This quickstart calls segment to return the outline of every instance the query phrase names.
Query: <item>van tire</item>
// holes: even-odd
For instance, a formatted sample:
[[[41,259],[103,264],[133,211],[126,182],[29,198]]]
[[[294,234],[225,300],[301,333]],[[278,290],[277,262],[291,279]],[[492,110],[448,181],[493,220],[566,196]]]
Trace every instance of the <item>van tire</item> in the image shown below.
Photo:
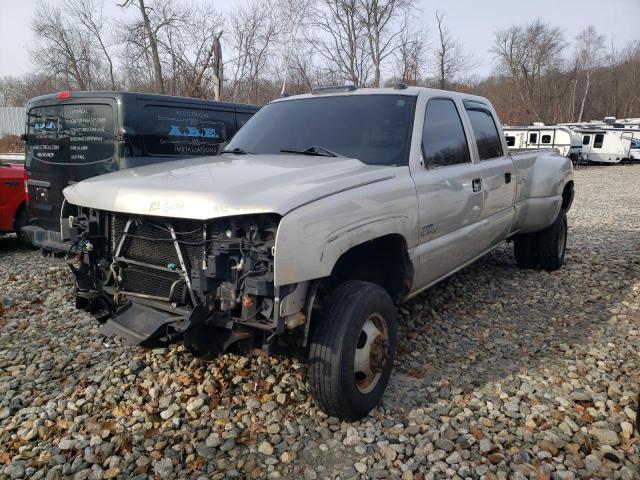
[[[309,383],[312,395],[318,407],[329,415],[351,421],[356,420],[368,414],[379,402],[386,388],[395,358],[397,331],[394,305],[387,291],[377,284],[361,281],[348,281],[339,285],[331,294],[324,310],[322,319],[314,326],[309,353]]]
[[[537,267],[539,262],[539,232],[533,233],[519,234],[514,239],[514,254],[518,267],[522,269],[533,269]]]
[[[540,232],[539,255],[540,267],[548,271],[553,271],[559,269],[563,263],[566,250],[566,245],[568,230],[568,226],[566,214],[566,210],[561,209],[558,216],[552,225]]]

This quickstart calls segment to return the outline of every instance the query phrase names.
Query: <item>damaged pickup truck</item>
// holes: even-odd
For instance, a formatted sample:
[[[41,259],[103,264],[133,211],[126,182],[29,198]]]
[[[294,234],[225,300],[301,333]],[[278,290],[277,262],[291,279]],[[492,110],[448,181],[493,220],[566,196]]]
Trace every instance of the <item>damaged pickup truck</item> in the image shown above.
[[[573,200],[572,162],[550,150],[509,155],[495,111],[486,99],[470,95],[401,85],[386,89],[324,88],[310,94],[279,99],[265,106],[238,132],[221,156],[184,160],[129,169],[82,181],[65,189],[66,201],[80,207],[78,216],[67,218],[74,240],[83,250],[72,266],[77,280],[76,306],[92,313],[102,325],[102,331],[144,346],[181,342],[195,355],[210,358],[228,351],[242,352],[261,347],[268,352],[300,352],[308,356],[310,389],[318,406],[329,414],[351,420],[364,416],[381,400],[394,364],[397,336],[394,305],[403,302],[467,265],[505,241],[514,241],[516,263],[523,268],[559,269],[563,262],[567,235],[566,214]]]

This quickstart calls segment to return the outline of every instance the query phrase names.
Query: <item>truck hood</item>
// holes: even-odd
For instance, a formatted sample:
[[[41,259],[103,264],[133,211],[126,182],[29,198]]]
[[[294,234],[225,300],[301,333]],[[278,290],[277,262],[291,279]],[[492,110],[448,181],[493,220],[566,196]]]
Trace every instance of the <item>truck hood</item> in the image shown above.
[[[395,177],[397,167],[367,165],[355,159],[340,157],[318,157],[290,154],[275,155],[249,154],[243,155],[226,154],[219,156],[198,158],[161,163],[123,170],[91,178],[65,188],[64,194],[68,203],[112,212],[204,220],[231,215],[261,213],[276,213],[282,215],[302,205],[342,191]]]

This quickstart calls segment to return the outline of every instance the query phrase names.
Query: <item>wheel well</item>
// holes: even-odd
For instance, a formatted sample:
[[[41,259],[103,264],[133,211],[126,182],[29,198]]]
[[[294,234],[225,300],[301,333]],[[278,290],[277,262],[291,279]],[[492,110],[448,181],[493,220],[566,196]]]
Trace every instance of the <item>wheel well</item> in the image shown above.
[[[562,210],[568,211],[572,204],[574,196],[574,181],[569,181],[565,187],[562,193]]]
[[[26,211],[26,202],[24,201],[19,204],[20,205],[15,209],[13,228],[14,232],[18,232],[21,226],[17,223],[20,221],[19,215],[23,212],[21,211]]]
[[[392,234],[371,240],[353,247],[342,255],[335,264],[326,286],[331,289],[347,280],[360,280],[375,283],[383,287],[390,295],[394,303],[398,303],[401,299],[410,289],[413,276],[413,267],[409,258],[405,239],[400,234]]]

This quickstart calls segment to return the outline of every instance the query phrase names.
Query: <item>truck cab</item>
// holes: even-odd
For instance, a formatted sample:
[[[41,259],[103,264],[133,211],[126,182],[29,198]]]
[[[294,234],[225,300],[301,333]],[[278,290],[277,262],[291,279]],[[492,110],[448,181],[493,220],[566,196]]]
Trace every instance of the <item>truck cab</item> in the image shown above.
[[[5,233],[16,232],[20,239],[25,239],[22,229],[26,224],[27,220],[27,215],[26,206],[28,202],[28,195],[26,188],[27,175],[23,164],[10,163],[0,160],[0,233]]]

